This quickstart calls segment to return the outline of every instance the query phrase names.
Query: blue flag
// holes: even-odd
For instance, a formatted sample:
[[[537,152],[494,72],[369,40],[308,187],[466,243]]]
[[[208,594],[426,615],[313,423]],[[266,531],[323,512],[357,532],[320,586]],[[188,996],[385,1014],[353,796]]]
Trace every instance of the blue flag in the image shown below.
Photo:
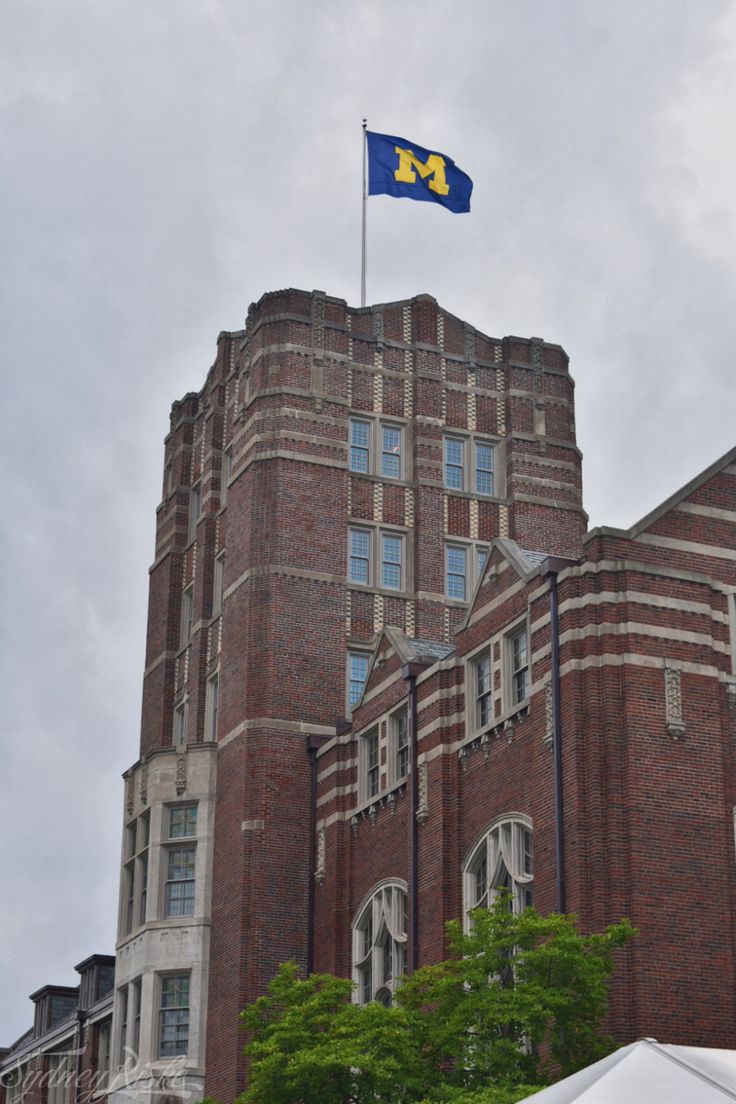
[[[369,195],[386,194],[399,198],[404,197],[416,200],[438,203],[455,213],[469,212],[473,182],[447,155],[428,150],[402,138],[367,131]]]

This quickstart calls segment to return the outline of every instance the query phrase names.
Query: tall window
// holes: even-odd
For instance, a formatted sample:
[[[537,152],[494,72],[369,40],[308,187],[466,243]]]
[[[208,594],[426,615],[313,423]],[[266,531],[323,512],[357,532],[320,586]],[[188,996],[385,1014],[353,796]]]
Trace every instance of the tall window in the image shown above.
[[[505,646],[509,673],[510,691],[510,703],[512,707],[525,701],[529,693],[529,671],[528,632],[526,626],[506,637]]]
[[[402,548],[403,542],[402,537],[383,533],[381,538],[382,545],[381,583],[383,588],[400,590],[402,586]]]
[[[145,922],[148,879],[148,855],[150,824],[150,814],[148,811],[140,817],[127,823],[125,833],[125,859],[123,867],[123,899],[122,935],[128,935],[136,927]]]
[[[193,804],[170,807],[168,811],[169,821],[168,839],[173,841],[177,841],[176,845],[167,845],[166,858],[165,917],[194,916],[195,895],[195,873],[196,843],[178,843],[196,836],[197,814],[197,806]]]
[[[186,744],[187,738],[188,714],[188,700],[184,700],[175,707],[173,718],[172,743],[176,747],[182,747]]]
[[[168,918],[194,915],[195,846],[188,847],[172,847],[167,850],[167,872],[165,898],[165,916]]]
[[[395,426],[380,425],[382,452],[381,450],[381,475],[388,478],[398,479],[401,475],[401,429]]]
[[[464,911],[466,916],[471,909],[488,906],[502,889],[509,893],[511,906],[515,912],[521,912],[533,902],[533,861],[531,824],[525,818],[509,817],[496,822],[474,848],[464,868]]]
[[[349,466],[351,471],[368,474],[370,466],[370,423],[365,421],[351,419],[349,424],[350,438]]]
[[[494,445],[490,442],[476,439],[473,435],[466,436],[446,436],[443,443],[444,457],[444,485],[450,490],[462,491],[491,497],[495,492],[494,465]]]
[[[213,586],[212,609],[212,617],[217,616],[221,613],[223,604],[224,590],[225,552],[223,552],[214,560]]]
[[[97,1063],[98,1087],[104,1090],[107,1086],[107,1082],[110,1069],[111,1045],[111,1019],[107,1019],[99,1023],[97,1031]]]
[[[493,465],[494,451],[492,446],[486,443],[475,442],[475,491],[479,494],[491,496],[494,492],[494,470]]]
[[[348,657],[348,703],[350,711],[356,705],[362,695],[368,673],[369,657],[366,653],[356,652],[349,652]]]
[[[390,1006],[400,977],[404,974],[406,957],[407,901],[405,888],[397,883],[390,883],[378,889],[362,908],[353,927],[353,976],[357,987],[353,998],[359,1003],[364,1004],[374,1000]]]
[[[188,523],[188,541],[193,540],[196,534],[196,530],[197,522],[200,516],[202,497],[201,487],[199,484],[191,488],[190,493]]]
[[[147,901],[149,848],[150,830],[150,812],[146,812],[139,818],[138,827],[138,850],[137,863],[138,893],[139,897],[138,906],[138,924],[143,925],[146,921]]]
[[[220,503],[221,506],[225,505],[227,498],[229,481],[232,475],[233,465],[233,454],[232,445],[223,452],[221,474]]]
[[[182,596],[180,638],[180,647],[184,647],[190,642],[192,635],[194,607],[194,599],[193,586],[190,585],[183,591]]]
[[[444,476],[445,486],[451,489],[463,490],[465,486],[465,448],[463,440],[455,438],[445,437],[444,442]]]
[[[483,728],[492,721],[492,695],[491,662],[490,652],[488,651],[473,661],[473,675],[475,682],[475,720],[477,728]]]
[[[465,602],[467,595],[467,551],[465,547],[456,545],[446,545],[446,593],[448,598]]]
[[[140,1051],[140,1037],[141,1015],[142,993],[142,983],[140,978],[132,982],[130,986],[130,992],[132,995],[132,1050],[137,1057]]]
[[[208,679],[207,684],[205,711],[205,739],[211,741],[216,739],[219,707],[219,673],[216,673]]]
[[[394,780],[397,781],[407,776],[409,769],[409,746],[407,716],[407,710],[403,709],[391,717],[393,763],[394,765]]]
[[[159,1057],[173,1057],[187,1054],[189,1045],[189,1017],[190,975],[186,973],[162,977],[159,1019]]]
[[[377,727],[361,738],[362,778],[362,796],[364,801],[378,795],[380,782],[379,747],[379,733]]]
[[[362,585],[376,585],[382,589],[401,590],[404,585],[404,535],[393,531],[351,527],[348,534],[348,582]]]
[[[371,578],[370,566],[371,554],[371,534],[369,530],[351,528],[349,532],[349,581],[355,583],[369,585]]]
[[[381,421],[377,422],[373,419],[351,418],[349,422],[349,469],[356,473],[377,475],[390,479],[400,479],[402,475],[403,429],[400,425]]]
[[[117,1053],[118,1066],[123,1066],[125,1061],[127,1040],[128,1024],[128,987],[124,986],[118,990],[118,1015],[119,1031]]]

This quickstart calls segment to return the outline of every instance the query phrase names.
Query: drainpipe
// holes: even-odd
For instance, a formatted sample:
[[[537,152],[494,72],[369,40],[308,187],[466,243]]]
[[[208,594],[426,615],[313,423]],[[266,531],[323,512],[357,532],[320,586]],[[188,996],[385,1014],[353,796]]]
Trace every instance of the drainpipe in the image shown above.
[[[326,742],[328,736],[311,734],[307,738],[307,747],[310,763],[310,797],[309,830],[308,892],[307,941],[307,956],[306,967],[308,976],[313,973],[314,953],[315,903],[316,846],[317,794],[317,751]]]
[[[87,1016],[86,1012],[79,1010],[77,1012],[76,1038],[77,1046],[74,1097],[75,1104],[80,1104],[81,1096],[81,1083],[83,1052],[83,1026]]]
[[[556,880],[557,898],[556,907],[558,912],[564,913],[566,909],[565,866],[562,753],[561,734],[560,658],[559,641],[559,613],[557,579],[558,571],[565,561],[556,562],[553,557],[545,562],[545,577],[549,580],[550,594],[551,671],[552,709],[552,741],[554,781],[555,828]]]
[[[417,817],[419,802],[417,710],[416,679],[419,673],[425,669],[426,665],[414,662],[410,662],[403,667],[402,674],[407,683],[408,705],[408,716],[410,736],[410,805],[409,906],[410,950],[407,973],[411,975],[418,967],[419,963],[418,885],[419,881],[418,832],[419,825]]]

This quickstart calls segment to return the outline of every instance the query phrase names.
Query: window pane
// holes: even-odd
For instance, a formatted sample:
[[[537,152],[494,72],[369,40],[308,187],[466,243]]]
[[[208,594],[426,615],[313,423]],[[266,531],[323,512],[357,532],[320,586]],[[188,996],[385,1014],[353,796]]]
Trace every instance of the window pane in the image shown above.
[[[449,488],[462,490],[464,486],[464,442],[454,439],[446,438],[444,443],[445,449],[445,485]]]
[[[390,478],[399,478],[401,473],[401,430],[396,427],[382,426],[382,442],[381,475]]]
[[[351,653],[349,657],[349,703],[351,707],[356,704],[362,694],[368,671],[368,657],[357,653]]]
[[[192,836],[196,835],[197,813],[197,805],[194,805],[172,807],[169,812],[169,834],[170,838],[175,838]]]
[[[493,476],[493,447],[486,444],[476,443],[475,450],[475,457],[476,461],[475,470],[476,493],[491,495],[494,489]]]
[[[349,574],[350,581],[367,585],[370,578],[370,534],[363,530],[350,530],[350,551]]]
[[[368,422],[350,421],[350,453],[349,466],[352,471],[367,473],[369,469],[369,438],[370,428]]]
[[[398,537],[383,535],[382,542],[383,553],[382,574],[382,584],[384,588],[395,589],[401,589],[401,562],[402,540]]]
[[[466,553],[464,549],[455,547],[448,547],[446,551],[447,561],[447,597],[464,601],[466,597]]]

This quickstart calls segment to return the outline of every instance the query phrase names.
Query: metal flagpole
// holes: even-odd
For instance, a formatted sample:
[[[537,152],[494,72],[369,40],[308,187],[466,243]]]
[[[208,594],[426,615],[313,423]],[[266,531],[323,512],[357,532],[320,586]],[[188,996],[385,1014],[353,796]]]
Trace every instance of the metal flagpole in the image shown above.
[[[362,122],[363,136],[363,165],[362,188],[362,243],[361,266],[361,307],[365,307],[366,303],[366,218],[367,196],[367,120],[365,117]]]

